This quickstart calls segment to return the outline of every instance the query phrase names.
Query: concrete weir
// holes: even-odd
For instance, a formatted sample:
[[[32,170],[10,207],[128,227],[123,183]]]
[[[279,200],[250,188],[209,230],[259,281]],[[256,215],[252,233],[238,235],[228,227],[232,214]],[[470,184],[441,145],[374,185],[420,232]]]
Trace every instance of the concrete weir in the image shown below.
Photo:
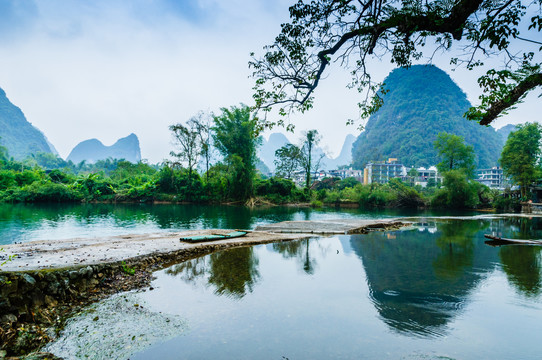
[[[322,235],[345,234],[362,234],[374,230],[382,230],[398,228],[405,224],[395,219],[376,220],[342,219],[338,220],[314,221],[289,221],[259,226],[255,230],[289,234],[318,234]]]
[[[160,233],[28,242],[3,246],[4,252],[0,253],[0,263],[12,256],[11,260],[0,267],[0,345],[0,355],[18,355],[37,350],[50,340],[50,334],[63,325],[65,319],[76,310],[112,294],[122,291],[151,288],[152,272],[180,262],[230,248],[301,239],[320,234],[344,234],[365,233],[372,230],[396,229],[404,224],[392,219],[389,220],[292,221],[262,226],[242,237],[198,243],[181,243],[178,238],[195,235],[224,234],[232,230],[204,230],[170,233]]]
[[[265,243],[293,240],[313,235],[353,234],[366,233],[372,230],[397,228],[405,224],[395,219],[373,220],[342,219],[340,220],[312,221],[288,221],[260,226],[243,237],[231,239],[226,239],[192,244],[180,242],[179,237],[198,235],[223,234],[233,230],[204,230],[169,233],[162,233],[112,236],[89,238],[78,238],[63,240],[54,240],[36,241],[3,246],[5,252],[0,254],[5,260],[10,256],[16,256],[1,267],[2,272],[16,272],[49,269],[47,270],[84,267],[90,265],[116,264],[122,261],[133,263],[152,257],[164,256],[172,260],[176,256],[182,256],[183,254],[209,250],[210,252],[237,246],[247,246]]]

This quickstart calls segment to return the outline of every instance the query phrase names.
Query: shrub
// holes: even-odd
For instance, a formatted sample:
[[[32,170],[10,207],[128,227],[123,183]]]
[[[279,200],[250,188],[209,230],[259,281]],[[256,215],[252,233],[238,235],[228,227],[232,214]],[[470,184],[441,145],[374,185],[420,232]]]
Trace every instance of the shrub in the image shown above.
[[[460,170],[452,170],[445,173],[444,174],[443,188],[439,189],[432,200],[432,206],[437,207],[462,208],[475,208],[480,202],[478,194],[479,184],[477,183],[468,181],[466,174]]]
[[[5,190],[9,188],[17,185],[17,182],[15,178],[15,172],[10,170],[4,170],[0,171],[0,190]]]
[[[62,184],[58,184],[50,182],[35,182],[29,185],[19,188],[12,189],[3,193],[3,201],[14,202],[71,202],[80,201],[82,198],[82,194],[76,190]]]

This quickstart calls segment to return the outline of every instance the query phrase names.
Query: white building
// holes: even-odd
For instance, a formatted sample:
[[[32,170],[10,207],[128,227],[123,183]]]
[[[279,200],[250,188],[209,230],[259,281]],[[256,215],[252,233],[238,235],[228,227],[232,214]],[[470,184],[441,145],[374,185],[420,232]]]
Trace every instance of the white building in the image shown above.
[[[392,178],[399,178],[403,177],[407,175],[406,167],[398,162],[398,159],[394,158],[390,158],[386,161],[378,162],[369,162],[364,169],[363,184],[379,183],[383,184],[388,182]]]
[[[491,188],[504,189],[505,187],[510,185],[510,181],[505,177],[503,173],[503,169],[499,167],[493,167],[489,169],[481,169],[477,170],[477,177],[476,181],[487,186]]]
[[[425,188],[427,186],[428,182],[430,179],[434,179],[434,183],[437,184],[437,183],[442,181],[442,178],[439,176],[437,168],[434,166],[430,166],[429,168],[421,167],[417,168],[417,175],[415,179],[415,185],[420,185],[420,186]]]

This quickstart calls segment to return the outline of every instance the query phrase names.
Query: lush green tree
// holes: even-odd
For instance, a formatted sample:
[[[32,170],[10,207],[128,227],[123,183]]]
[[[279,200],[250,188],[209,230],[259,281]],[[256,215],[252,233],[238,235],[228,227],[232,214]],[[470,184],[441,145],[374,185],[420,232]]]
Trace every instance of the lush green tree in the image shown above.
[[[78,164],[75,168],[77,173],[81,173],[85,174],[102,172],[106,175],[108,175],[118,167],[118,163],[126,160],[122,159],[118,159],[108,158],[104,160],[99,160],[94,163],[87,163],[84,160]]]
[[[421,194],[414,188],[403,183],[400,179],[396,178],[392,178],[387,185],[397,193],[396,207],[413,208],[419,208],[424,206],[425,202]]]
[[[474,149],[471,145],[466,145],[463,138],[459,136],[443,132],[438,134],[437,139],[434,143],[434,147],[438,152],[439,157],[441,158],[441,162],[437,164],[437,169],[442,173],[453,170],[462,169],[470,179],[474,176],[475,165],[474,164]]]
[[[140,178],[142,177],[147,179],[157,173],[158,171],[157,169],[145,162],[141,161],[136,164],[132,163],[128,161],[119,161],[117,164],[117,168],[110,173],[110,176],[113,180],[120,181],[131,179]]]
[[[8,151],[6,147],[1,145],[0,146],[0,167],[5,161],[6,163],[9,159]],[[1,141],[1,136],[0,139]]]
[[[62,171],[58,169],[54,169],[47,174],[50,179],[53,183],[60,183],[64,184],[73,183],[75,180],[75,176],[69,173]]]
[[[266,200],[277,204],[297,202],[298,201],[305,201],[304,193],[299,189],[292,180],[275,177],[263,180],[262,178],[255,182],[255,192],[257,196],[261,196]]]
[[[337,184],[337,188],[340,190],[342,190],[346,188],[353,188],[357,185],[362,184],[354,177],[347,177],[347,178],[340,180]]]
[[[291,144],[287,144],[280,148],[275,151],[275,156],[276,160],[274,162],[276,175],[287,179],[291,179],[296,171],[300,169],[301,157],[301,150],[298,146]]]
[[[254,59],[249,63],[256,81],[254,97],[258,108],[268,109],[277,104],[281,116],[295,110],[304,111],[312,107],[314,92],[328,67],[333,63],[348,68],[353,76],[352,86],[367,94],[361,104],[361,117],[368,116],[380,107],[385,90],[373,81],[371,75],[372,60],[387,57],[399,67],[408,66],[424,57],[432,59],[437,50],[450,50],[450,63],[468,68],[483,67],[488,72],[478,81],[484,93],[480,107],[468,111],[468,117],[487,125],[507,109],[516,104],[531,90],[542,85],[540,34],[542,27],[542,12],[541,1],[503,0],[490,1],[480,0],[366,0],[354,1],[318,0],[308,1],[300,0],[290,7],[291,22],[282,24],[282,29],[272,45],[266,47],[264,57]],[[494,62],[484,63],[487,57],[504,58],[502,68],[493,69]]]
[[[173,133],[176,144],[180,151],[178,152],[171,151],[169,155],[176,157],[180,163],[185,163],[188,170],[188,193],[191,194],[192,175],[194,168],[197,164],[198,159],[201,152],[201,144],[199,136],[198,125],[196,118],[191,118],[186,125],[180,123],[170,126],[169,128]]]
[[[17,186],[17,182],[15,178],[15,172],[11,170],[0,170],[0,191],[5,190],[11,187]]]
[[[230,168],[229,177],[230,185],[228,188],[231,198],[239,200],[246,200],[253,195],[253,184],[255,173],[255,167],[257,158],[256,151],[258,143],[257,132],[257,119],[251,115],[251,109],[243,105],[239,107],[223,108],[220,115],[214,116],[213,137],[215,146],[224,157]]]
[[[407,172],[407,176],[409,177],[409,182],[410,186],[414,186],[415,184],[416,179],[418,176],[418,172],[416,168],[414,167]]]
[[[43,152],[39,152],[31,155],[31,157],[35,160],[38,165],[45,169],[57,169],[67,167],[68,163],[58,156],[52,153]]]
[[[337,189],[338,185],[341,180],[339,177],[326,177],[320,181],[316,181],[313,185],[312,187],[313,189],[318,191],[323,189],[328,190]]]
[[[321,160],[324,156],[322,153],[318,158],[314,158],[314,148],[320,143],[321,137],[317,130],[309,130],[304,133],[303,140],[303,144],[301,148],[300,155],[300,162],[301,166],[305,173],[305,188],[310,190],[311,180],[311,172],[318,170],[319,165]]]
[[[432,188],[437,186],[437,182],[436,182],[435,178],[432,177],[427,180],[427,184],[426,187],[428,188]]]
[[[473,181],[469,181],[464,171],[460,170],[451,170],[443,173],[443,182],[444,188],[442,188],[437,192],[432,200],[432,205],[436,207],[442,207],[464,209],[471,209],[476,207],[480,203],[478,193],[479,184]]]
[[[210,114],[202,112],[200,112],[194,117],[189,121],[193,124],[197,132],[200,143],[200,154],[205,161],[205,168],[206,180],[209,181],[209,170],[210,162],[212,151],[211,141],[212,137],[211,120]]]
[[[533,182],[541,176],[541,170],[539,160],[541,154],[542,134],[542,126],[537,123],[527,123],[522,125],[518,125],[518,130],[511,132],[506,142],[501,154],[500,163],[505,174],[510,177],[513,181],[520,185],[522,198],[527,198],[528,188]]]
[[[222,201],[226,200],[228,195],[229,195],[228,184],[230,177],[231,176],[227,165],[220,162],[213,165],[206,174],[205,193],[206,191],[207,200],[216,201]]]

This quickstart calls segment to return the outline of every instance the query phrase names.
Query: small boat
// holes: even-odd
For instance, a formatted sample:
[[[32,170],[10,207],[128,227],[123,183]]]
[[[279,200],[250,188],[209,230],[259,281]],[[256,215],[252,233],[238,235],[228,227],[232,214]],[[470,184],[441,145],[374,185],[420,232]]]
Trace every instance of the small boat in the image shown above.
[[[180,240],[182,242],[194,243],[203,242],[213,241],[217,240],[230,239],[244,236],[249,232],[245,231],[236,231],[225,234],[218,234],[198,235],[183,237],[181,237]]]
[[[486,241],[485,242],[485,243],[492,246],[507,245],[537,245],[542,246],[542,240],[537,240],[515,239],[511,239],[499,237],[491,235],[485,234],[484,237],[490,240]]]

